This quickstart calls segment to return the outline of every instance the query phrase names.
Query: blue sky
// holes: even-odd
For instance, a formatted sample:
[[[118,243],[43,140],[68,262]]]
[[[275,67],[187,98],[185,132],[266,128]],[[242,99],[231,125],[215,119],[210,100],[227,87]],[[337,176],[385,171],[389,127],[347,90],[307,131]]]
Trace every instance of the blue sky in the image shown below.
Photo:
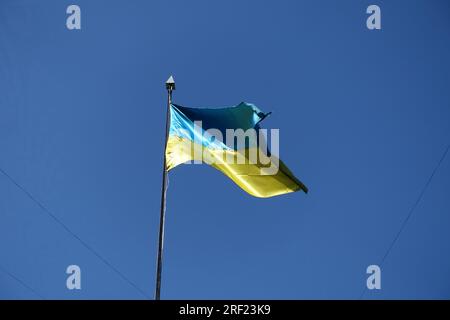
[[[207,166],[180,166],[171,172],[168,194],[162,299],[358,299],[366,285],[366,266],[379,264],[450,141],[450,7],[447,0],[387,1],[255,1],[171,1],[1,0],[0,11],[0,167],[73,232],[144,292],[145,296],[80,243],[7,178],[0,173],[0,299],[40,298],[9,275],[7,271],[47,299],[140,299],[153,296],[154,289],[166,95],[163,82],[173,73],[177,84],[173,102],[190,106],[223,106],[248,101],[273,114],[263,122],[264,128],[280,128],[281,158],[310,189],[310,194],[296,193],[268,199],[251,198],[219,172]],[[445,158],[382,267],[382,290],[365,292],[364,298],[450,298],[450,178],[450,157]],[[82,30],[68,31],[65,24],[67,5],[77,3],[82,10]],[[370,31],[366,28],[366,7],[378,3],[382,13],[382,30]],[[70,291],[66,289],[66,266],[78,264],[82,272],[82,289]]]

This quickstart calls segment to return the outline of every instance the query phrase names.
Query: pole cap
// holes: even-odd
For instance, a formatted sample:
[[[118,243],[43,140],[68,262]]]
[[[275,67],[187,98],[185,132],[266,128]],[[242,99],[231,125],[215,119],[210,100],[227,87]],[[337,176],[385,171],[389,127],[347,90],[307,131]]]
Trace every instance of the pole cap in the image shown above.
[[[166,82],[166,89],[169,90],[175,90],[175,82],[173,77],[172,74]]]

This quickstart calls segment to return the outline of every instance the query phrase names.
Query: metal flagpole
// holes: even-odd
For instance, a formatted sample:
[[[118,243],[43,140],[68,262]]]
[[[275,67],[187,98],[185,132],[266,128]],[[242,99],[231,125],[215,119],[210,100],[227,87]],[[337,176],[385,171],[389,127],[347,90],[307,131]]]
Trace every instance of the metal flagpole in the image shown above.
[[[166,161],[166,154],[167,142],[169,133],[170,119],[170,107],[172,99],[172,91],[175,90],[175,84],[174,80],[171,75],[166,82],[166,87],[168,94],[167,106],[166,117],[166,123],[165,142],[163,162],[162,188],[161,195],[161,206],[160,217],[159,236],[158,243],[157,264],[156,284],[155,293],[155,300],[160,300],[161,283],[162,263],[163,244],[164,238],[165,211],[166,205],[167,176]]]

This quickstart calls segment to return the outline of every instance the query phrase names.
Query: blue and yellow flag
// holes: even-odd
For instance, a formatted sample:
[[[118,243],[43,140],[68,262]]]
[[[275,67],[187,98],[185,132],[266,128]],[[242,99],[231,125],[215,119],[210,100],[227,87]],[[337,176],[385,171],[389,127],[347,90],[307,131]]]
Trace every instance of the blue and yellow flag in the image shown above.
[[[199,163],[207,163],[222,172],[248,193],[257,197],[269,197],[302,190],[306,193],[308,189],[301,181],[297,179],[278,157],[273,148],[277,141],[271,141],[271,153],[267,145],[267,130],[259,128],[259,124],[268,114],[262,112],[252,104],[242,102],[236,106],[216,109],[202,108],[189,108],[174,104],[170,104],[170,126],[166,149],[166,168],[170,170],[182,163],[190,162]],[[271,138],[279,136],[276,134],[272,134]]]

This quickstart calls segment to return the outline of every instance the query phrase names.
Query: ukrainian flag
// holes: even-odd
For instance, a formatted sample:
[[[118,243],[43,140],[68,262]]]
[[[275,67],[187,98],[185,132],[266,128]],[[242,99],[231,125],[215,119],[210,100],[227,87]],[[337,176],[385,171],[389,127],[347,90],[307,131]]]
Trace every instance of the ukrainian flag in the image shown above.
[[[301,190],[307,193],[308,189],[301,181],[297,179],[278,157],[268,152],[267,143],[264,136],[256,135],[256,139],[249,136],[239,142],[230,144],[227,139],[231,132],[248,132],[254,131],[259,132],[259,124],[268,114],[262,112],[253,104],[243,102],[236,106],[217,109],[201,108],[189,108],[174,104],[170,104],[170,123],[169,134],[166,146],[166,169],[170,170],[183,163],[190,162],[205,163],[209,164],[226,175],[245,191],[256,197],[269,197]],[[233,136],[234,140],[239,139]]]

